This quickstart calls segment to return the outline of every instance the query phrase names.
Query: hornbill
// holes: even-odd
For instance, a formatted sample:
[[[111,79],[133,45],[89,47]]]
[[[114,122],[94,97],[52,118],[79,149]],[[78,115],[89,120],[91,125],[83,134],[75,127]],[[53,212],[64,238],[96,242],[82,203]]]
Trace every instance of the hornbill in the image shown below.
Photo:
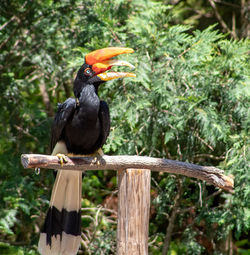
[[[69,98],[63,103],[59,105],[52,127],[51,146],[53,150],[52,155],[57,155],[62,165],[65,159],[65,155],[87,155],[95,153],[100,149],[105,142],[109,134],[110,124],[109,108],[106,102],[99,99],[98,94],[99,85],[109,80],[126,77],[135,77],[134,73],[114,72],[105,72],[113,66],[126,66],[133,67],[129,62],[115,59],[113,57],[126,53],[132,53],[133,49],[127,48],[111,47],[93,51],[85,56],[85,62],[80,68],[74,81],[73,91],[76,98]],[[58,170],[52,192],[50,204],[46,217],[44,225],[42,228],[38,245],[38,250],[43,255],[61,254],[70,255],[76,254],[79,248],[81,239],[81,205],[82,175],[82,171],[76,171]]]

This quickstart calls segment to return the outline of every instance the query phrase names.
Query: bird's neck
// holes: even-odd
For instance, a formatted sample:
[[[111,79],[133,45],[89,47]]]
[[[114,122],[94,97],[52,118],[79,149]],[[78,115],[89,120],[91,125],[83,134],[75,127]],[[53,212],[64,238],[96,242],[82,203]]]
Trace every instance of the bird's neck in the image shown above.
[[[88,84],[83,82],[78,78],[76,78],[74,82],[73,92],[74,92],[75,97],[79,99],[81,94],[83,90],[86,92],[88,91],[84,89],[88,87],[90,87],[88,86],[94,87],[95,93],[97,96],[98,94],[98,87],[100,86],[95,86],[91,84]]]
[[[80,114],[82,113],[85,117],[93,119],[97,118],[99,110],[100,100],[96,92],[96,88],[92,85],[88,85],[83,88],[82,89],[78,98],[77,102],[78,102],[79,110],[78,114]]]

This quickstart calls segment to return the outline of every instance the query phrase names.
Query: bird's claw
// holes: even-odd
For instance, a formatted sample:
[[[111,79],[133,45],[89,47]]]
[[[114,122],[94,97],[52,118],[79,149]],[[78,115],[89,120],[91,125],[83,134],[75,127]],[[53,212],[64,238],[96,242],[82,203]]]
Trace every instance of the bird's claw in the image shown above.
[[[63,165],[63,164],[68,162],[68,160],[67,160],[65,155],[60,153],[56,154],[56,156],[57,156],[59,161],[61,165],[62,167]]]
[[[99,166],[101,164],[97,157],[95,156],[93,160],[92,161],[93,164],[97,164]]]

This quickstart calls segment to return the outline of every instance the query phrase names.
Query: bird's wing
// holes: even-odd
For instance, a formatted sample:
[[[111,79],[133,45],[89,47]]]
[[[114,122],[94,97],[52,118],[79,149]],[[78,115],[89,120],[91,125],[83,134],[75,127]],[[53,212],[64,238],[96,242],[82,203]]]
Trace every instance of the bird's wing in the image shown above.
[[[101,148],[104,144],[105,143],[110,131],[110,116],[108,104],[104,101],[100,101],[100,106],[99,115],[101,126],[100,146]]]
[[[60,104],[59,104],[57,112],[55,116],[54,121],[52,125],[51,136],[51,142],[50,146],[52,152],[54,148],[58,141],[60,141],[63,129],[68,121],[72,116],[76,107],[76,100],[73,98],[68,98],[64,103]]]

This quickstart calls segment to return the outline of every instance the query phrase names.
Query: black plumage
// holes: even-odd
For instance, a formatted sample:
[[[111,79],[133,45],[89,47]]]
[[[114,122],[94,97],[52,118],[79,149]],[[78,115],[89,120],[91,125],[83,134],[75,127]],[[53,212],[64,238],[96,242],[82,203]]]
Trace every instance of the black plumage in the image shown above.
[[[109,134],[110,128],[110,119],[109,108],[106,102],[99,99],[98,94],[98,86],[104,82],[100,80],[91,69],[89,65],[85,64],[79,70],[74,83],[74,93],[77,99],[70,98],[60,105],[59,105],[52,128],[51,147],[52,151],[58,141],[63,140],[65,143],[69,153],[78,154],[91,154],[103,146]]]

